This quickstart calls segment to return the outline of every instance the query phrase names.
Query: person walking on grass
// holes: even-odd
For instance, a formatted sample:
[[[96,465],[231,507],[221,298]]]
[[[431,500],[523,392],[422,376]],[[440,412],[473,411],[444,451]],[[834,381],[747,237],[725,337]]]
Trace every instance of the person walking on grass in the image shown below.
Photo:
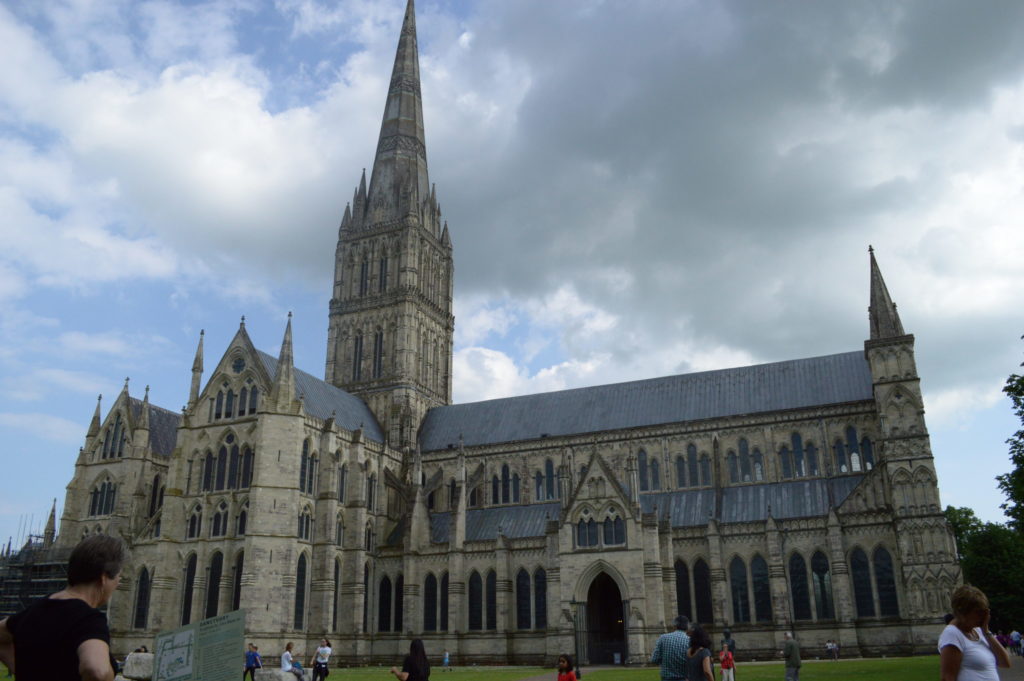
[[[690,647],[690,637],[687,633],[690,625],[687,616],[677,616],[674,621],[675,630],[660,636],[657,640],[650,660],[651,664],[660,664],[660,681],[684,681],[687,677],[687,654]]]
[[[405,658],[401,670],[396,667],[391,667],[390,672],[400,681],[427,681],[430,675],[430,666],[425,651],[424,642],[420,639],[415,639],[411,642],[409,653]]]
[[[779,653],[785,659],[785,681],[799,681],[799,674],[801,665],[800,650],[799,644],[794,638],[792,633],[788,631],[784,633],[784,644],[783,648]]]

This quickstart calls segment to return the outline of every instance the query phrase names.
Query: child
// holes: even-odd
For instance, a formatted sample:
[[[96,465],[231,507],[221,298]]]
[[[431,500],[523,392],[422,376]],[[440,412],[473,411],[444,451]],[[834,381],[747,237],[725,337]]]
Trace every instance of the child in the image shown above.
[[[558,659],[558,670],[557,681],[577,681],[575,673],[573,670],[573,665],[571,657],[567,654],[561,654]]]
[[[722,681],[735,681],[735,666],[734,655],[729,649],[728,644],[723,643],[722,649],[720,653],[719,658],[721,664],[722,676]]]

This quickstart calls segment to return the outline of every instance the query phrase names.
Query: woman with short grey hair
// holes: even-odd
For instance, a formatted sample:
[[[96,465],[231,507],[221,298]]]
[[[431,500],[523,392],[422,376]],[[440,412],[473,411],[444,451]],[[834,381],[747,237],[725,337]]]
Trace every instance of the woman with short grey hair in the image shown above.
[[[97,609],[107,603],[119,584],[122,567],[128,556],[124,543],[120,538],[97,533],[84,539],[73,550],[69,559],[66,589],[32,603],[24,610],[0,622],[0,659],[20,681],[113,681],[115,675],[110,656],[110,636],[106,616]]]

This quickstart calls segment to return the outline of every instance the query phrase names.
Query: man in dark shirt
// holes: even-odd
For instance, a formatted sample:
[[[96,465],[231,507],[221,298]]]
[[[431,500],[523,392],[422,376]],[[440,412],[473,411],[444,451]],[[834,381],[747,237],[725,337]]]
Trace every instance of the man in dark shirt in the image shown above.
[[[70,556],[68,568],[68,586],[63,590],[31,604],[28,608],[0,622],[0,659],[16,676],[19,681],[114,681],[114,672],[110,660],[110,635],[105,615],[96,609],[107,603],[119,583],[122,566],[126,558],[124,543],[118,538],[100,534],[88,537],[77,545]]]

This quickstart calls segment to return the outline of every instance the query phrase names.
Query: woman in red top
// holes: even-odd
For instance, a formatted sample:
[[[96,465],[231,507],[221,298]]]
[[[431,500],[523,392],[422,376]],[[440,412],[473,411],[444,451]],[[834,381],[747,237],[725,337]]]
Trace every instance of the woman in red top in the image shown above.
[[[722,681],[735,681],[735,663],[733,653],[729,650],[728,646],[723,644],[723,646],[719,656],[722,673]]]
[[[557,681],[577,681],[575,673],[573,670],[573,665],[571,657],[567,654],[562,654],[558,659],[558,670]]]

